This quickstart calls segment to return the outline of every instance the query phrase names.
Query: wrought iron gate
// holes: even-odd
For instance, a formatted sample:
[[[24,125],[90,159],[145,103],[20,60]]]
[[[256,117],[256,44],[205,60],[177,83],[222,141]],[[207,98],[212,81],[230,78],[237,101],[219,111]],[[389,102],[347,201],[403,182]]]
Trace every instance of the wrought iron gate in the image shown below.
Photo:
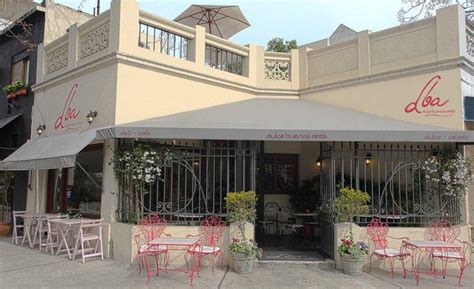
[[[256,174],[256,142],[247,141],[155,141],[150,143],[157,147],[164,146],[178,153],[178,157],[171,160],[163,165],[161,178],[155,182],[146,186],[142,209],[144,215],[151,213],[164,217],[173,222],[185,224],[209,215],[217,214],[225,217],[227,213],[225,199],[228,191],[240,191],[255,190]],[[130,194],[126,193],[127,186],[119,186],[119,197],[118,220],[125,222],[135,222],[136,217],[130,202]]]

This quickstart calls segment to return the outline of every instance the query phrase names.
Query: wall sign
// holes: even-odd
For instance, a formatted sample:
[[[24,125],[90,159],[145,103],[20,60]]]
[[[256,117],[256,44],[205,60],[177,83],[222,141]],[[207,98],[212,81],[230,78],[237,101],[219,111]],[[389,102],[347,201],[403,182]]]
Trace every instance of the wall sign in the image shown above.
[[[82,122],[78,120],[80,112],[74,105],[73,102],[78,88],[78,84],[74,84],[64,104],[62,111],[56,120],[54,126],[55,130],[61,129],[65,129],[67,131],[72,131],[76,130],[80,128],[82,124]]]
[[[427,82],[415,100],[407,104],[404,110],[406,114],[407,113],[415,113],[423,115],[427,117],[431,116],[440,117],[448,117],[454,115],[455,109],[448,109],[449,99],[445,97],[437,95],[436,89],[440,82],[442,78],[440,75],[436,75]]]

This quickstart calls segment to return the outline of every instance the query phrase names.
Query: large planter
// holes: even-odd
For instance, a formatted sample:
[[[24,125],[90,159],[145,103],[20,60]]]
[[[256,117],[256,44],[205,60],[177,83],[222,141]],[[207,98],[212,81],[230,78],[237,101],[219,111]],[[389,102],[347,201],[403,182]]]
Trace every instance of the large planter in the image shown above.
[[[11,227],[11,225],[9,223],[3,222],[1,223],[0,224],[0,236],[6,237],[10,231]]]
[[[253,271],[255,260],[255,258],[250,258],[246,256],[236,255],[232,255],[232,260],[233,268],[236,273],[245,274],[251,273]]]
[[[343,272],[348,275],[352,275],[354,276],[361,275],[363,266],[366,260],[366,256],[358,258],[347,255],[342,255],[341,257],[343,268]]]

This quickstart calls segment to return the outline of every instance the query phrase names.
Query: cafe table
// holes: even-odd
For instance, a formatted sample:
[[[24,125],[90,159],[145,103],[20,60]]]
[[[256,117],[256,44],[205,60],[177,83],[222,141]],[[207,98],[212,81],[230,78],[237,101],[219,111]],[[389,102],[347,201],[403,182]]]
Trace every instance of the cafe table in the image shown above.
[[[72,260],[73,256],[71,253],[71,249],[68,244],[68,235],[72,233],[72,234],[77,233],[79,227],[82,221],[92,220],[94,219],[78,218],[76,219],[61,219],[51,220],[50,222],[57,225],[58,230],[61,237],[61,241],[56,252],[56,255],[59,255],[60,252],[67,252],[69,259]],[[72,252],[76,252],[78,244],[76,241]]]
[[[164,237],[160,237],[162,238],[157,238],[147,243],[148,247],[151,249],[154,247],[158,248],[167,247],[167,251],[181,251],[186,252],[198,244],[199,238],[182,238]],[[193,286],[194,274],[196,270],[196,263],[193,256],[191,267],[187,263],[186,269],[176,268],[168,268],[166,264],[164,269],[161,269],[157,264],[157,269],[156,274],[159,275],[160,271],[171,272],[180,272],[187,273],[190,280],[190,285]],[[145,262],[148,280],[149,281],[150,276],[148,262],[148,258],[145,258]],[[169,261],[166,259],[166,263]]]
[[[420,268],[421,259],[423,255],[430,254],[435,251],[448,252],[458,252],[462,255],[462,246],[443,241],[431,240],[403,240],[401,248],[401,253],[410,253],[412,257],[413,267],[413,273],[415,277],[417,287],[419,284],[420,274],[426,274],[434,276],[443,276],[444,272],[435,271],[430,265],[430,270],[426,271],[421,271]]]

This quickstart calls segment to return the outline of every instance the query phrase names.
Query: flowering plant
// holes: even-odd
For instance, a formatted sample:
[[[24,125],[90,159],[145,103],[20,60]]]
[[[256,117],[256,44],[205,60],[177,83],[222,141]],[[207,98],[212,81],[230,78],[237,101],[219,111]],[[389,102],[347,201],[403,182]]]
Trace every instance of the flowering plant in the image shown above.
[[[464,196],[466,191],[466,186],[470,184],[472,180],[471,159],[462,157],[464,156],[457,151],[451,150],[446,150],[428,159],[421,164],[421,168],[426,172],[426,179],[438,184],[444,195],[451,197],[459,198]]]
[[[260,258],[262,254],[262,250],[258,248],[258,244],[252,239],[248,240],[235,238],[232,238],[232,242],[229,246],[230,253],[234,256],[243,256],[249,258],[249,259]]]
[[[356,242],[353,241],[352,237],[348,237],[350,238],[345,238],[341,239],[341,243],[338,247],[337,249],[339,254],[341,255],[345,255],[350,256],[355,258],[359,258],[367,255],[368,253],[368,245],[364,242],[360,241]]]
[[[25,82],[21,81],[16,81],[4,87],[3,88],[3,92],[7,94],[13,93],[21,89],[23,89],[27,88],[27,84]]]

